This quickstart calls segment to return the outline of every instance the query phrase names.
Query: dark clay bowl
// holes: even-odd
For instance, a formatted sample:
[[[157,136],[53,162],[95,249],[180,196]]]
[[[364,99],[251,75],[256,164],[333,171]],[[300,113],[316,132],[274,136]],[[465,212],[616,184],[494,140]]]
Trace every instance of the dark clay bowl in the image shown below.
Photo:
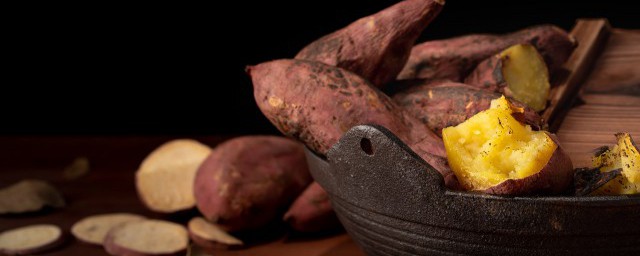
[[[362,125],[352,128],[328,151],[326,160],[307,150],[308,159],[313,177],[327,190],[332,204],[340,220],[350,235],[368,255],[592,255],[640,255],[640,196],[576,197],[503,197],[465,192],[449,191],[445,189],[442,176],[391,133],[383,127]]]

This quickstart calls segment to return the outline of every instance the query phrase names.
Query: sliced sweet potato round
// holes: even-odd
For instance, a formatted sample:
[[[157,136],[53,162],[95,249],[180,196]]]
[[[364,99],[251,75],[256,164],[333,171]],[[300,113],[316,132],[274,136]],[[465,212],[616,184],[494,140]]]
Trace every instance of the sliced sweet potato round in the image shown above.
[[[0,254],[15,255],[27,255],[45,251],[56,247],[62,244],[64,236],[62,231],[58,226],[49,224],[41,224],[35,225],[27,226],[5,231],[0,234]]]
[[[24,213],[38,211],[47,206],[58,208],[63,207],[65,203],[63,196],[58,190],[49,183],[41,180],[32,180],[24,180],[7,187],[0,190],[0,214],[11,214]]]
[[[75,223],[71,228],[71,233],[79,240],[91,244],[102,245],[107,234],[112,228],[127,222],[145,219],[145,217],[139,215],[127,213],[113,213],[109,214],[104,214],[89,216]]]
[[[188,246],[189,240],[187,230],[181,225],[175,223],[159,220],[142,220],[127,222],[113,228],[108,232],[104,242],[104,246],[107,252],[112,255],[134,255],[138,256],[157,255],[184,255]]]
[[[142,163],[136,174],[136,187],[139,195],[144,204],[150,209],[154,211],[166,213],[176,212],[182,210],[186,210],[195,207],[195,199],[193,193],[193,187],[195,174],[198,168],[211,151],[209,147],[194,140],[184,139],[170,141],[162,145],[151,153]]]
[[[233,249],[241,247],[245,244],[242,241],[226,232],[223,228],[213,223],[208,222],[207,220],[201,217],[195,217],[189,221],[188,226],[189,235],[194,242],[205,250],[209,252],[220,249]]]

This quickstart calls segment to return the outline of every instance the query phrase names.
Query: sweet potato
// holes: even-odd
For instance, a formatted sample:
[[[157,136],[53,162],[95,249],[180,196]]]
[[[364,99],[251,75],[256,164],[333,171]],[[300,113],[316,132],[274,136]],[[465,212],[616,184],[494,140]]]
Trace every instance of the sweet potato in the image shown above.
[[[631,194],[636,194],[640,193],[640,149],[635,143],[629,133],[616,133],[617,143],[612,148],[604,147],[593,157],[593,166],[597,168],[603,173],[615,172],[619,171],[621,175],[617,175],[614,179],[606,183],[590,194],[595,195],[608,195]]]
[[[465,84],[453,82],[437,82],[433,83],[423,80],[406,80],[398,87],[406,87],[406,89],[393,95],[393,99],[398,105],[402,106],[430,128],[437,134],[440,135],[443,128],[460,124],[472,116],[484,110],[489,109],[491,100],[501,97],[499,93],[494,92]],[[544,126],[542,119],[535,111],[516,101],[512,101],[513,104],[524,109],[524,113],[517,118],[524,118],[524,122],[530,125],[533,129],[538,130]]]
[[[572,184],[573,174],[573,167],[570,159],[560,146],[555,136],[544,131],[533,131],[527,126],[514,119],[511,113],[523,111],[509,103],[504,96],[493,101],[490,109],[481,112],[457,126],[443,129],[443,137],[450,165],[464,188],[493,194],[510,195],[522,195],[544,193],[550,194],[564,192]]]
[[[195,206],[195,198],[193,194],[193,187],[195,174],[198,168],[211,151],[209,147],[194,140],[184,139],[170,141],[160,146],[147,156],[136,173],[136,188],[142,202],[150,209],[157,212],[170,213],[191,209]]]
[[[5,231],[0,234],[0,254],[13,255],[29,255],[49,250],[61,245],[64,241],[64,235],[62,231],[58,226],[49,224],[41,224],[39,225],[35,225],[27,226]]]
[[[182,226],[175,223],[159,220],[140,220],[128,222],[113,228],[108,232],[104,241],[105,250],[111,255],[126,256],[130,255],[137,256],[168,255],[185,255],[189,241],[187,230]]]
[[[248,72],[252,79],[254,87],[254,97],[263,114],[285,135],[301,140],[311,149],[320,155],[325,155],[328,149],[351,127],[362,124],[377,124],[385,127],[394,133],[426,161],[443,175],[446,185],[454,189],[458,183],[446,163],[444,146],[441,139],[418,120],[393,102],[389,97],[374,87],[366,80],[346,70],[316,62],[297,60],[276,60],[248,68]]]
[[[480,63],[465,80],[465,83],[501,93],[522,102],[536,111],[540,111],[545,108],[550,89],[548,70],[542,58],[534,47],[528,44],[518,44],[508,48]]]
[[[405,64],[415,40],[429,23],[437,16],[444,4],[444,0],[406,0],[398,3],[388,8],[370,16],[362,18],[344,28],[323,37],[311,43],[300,51],[295,58],[304,60],[317,61],[330,65],[340,67],[353,72],[372,82],[375,86],[381,86],[395,78]]]
[[[398,76],[398,79],[413,79],[417,78],[432,79],[450,79],[454,81],[462,81],[472,70],[476,65],[482,61],[514,44],[522,44],[527,43],[535,46],[543,57],[552,75],[568,58],[576,45],[575,39],[565,31],[553,25],[539,25],[508,34],[502,35],[475,34],[440,40],[428,41],[417,45],[412,48],[410,56],[405,66]]]
[[[301,232],[316,232],[330,230],[340,227],[340,224],[334,211],[330,203],[327,193],[317,182],[313,182],[294,202],[284,216],[284,220],[289,223],[293,230]]]
[[[107,234],[111,228],[115,227],[127,222],[145,219],[145,217],[139,215],[127,213],[111,213],[109,214],[104,214],[89,216],[75,223],[71,228],[71,232],[76,239],[91,244],[102,245]]]
[[[198,209],[209,220],[220,225],[228,231],[235,231],[259,228],[279,217],[296,197],[312,181],[305,158],[303,145],[288,138],[272,136],[246,136],[234,138],[218,145],[198,169],[194,187],[194,192]]]
[[[208,221],[201,217],[195,217],[188,222],[188,229],[189,235],[192,240],[204,250],[212,254],[214,250],[227,249],[233,249],[241,247],[245,244],[242,241],[230,235],[217,225]]]
[[[27,179],[29,180],[23,180],[10,186],[0,190],[0,214],[12,214],[32,212],[40,210],[46,206],[57,208],[63,207],[65,205],[65,201],[61,193],[47,181]]]

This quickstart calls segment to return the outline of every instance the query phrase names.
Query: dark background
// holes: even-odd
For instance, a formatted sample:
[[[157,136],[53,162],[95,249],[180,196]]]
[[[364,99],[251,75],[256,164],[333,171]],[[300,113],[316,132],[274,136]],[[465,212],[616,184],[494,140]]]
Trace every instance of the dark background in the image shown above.
[[[118,5],[92,3],[88,5],[31,5],[5,9],[3,60],[2,91],[0,95],[0,135],[27,134],[159,134],[184,135],[278,133],[258,110],[253,100],[251,84],[244,72],[244,66],[279,58],[291,58],[306,44],[359,18],[375,12],[398,1],[330,1],[270,1],[225,3],[200,5],[182,3],[178,4]],[[551,23],[570,30],[578,17],[606,17],[614,27],[639,29],[640,14],[632,1],[487,1],[457,1],[449,0],[439,16],[426,30],[420,40],[443,38],[469,33],[505,33],[536,24]]]

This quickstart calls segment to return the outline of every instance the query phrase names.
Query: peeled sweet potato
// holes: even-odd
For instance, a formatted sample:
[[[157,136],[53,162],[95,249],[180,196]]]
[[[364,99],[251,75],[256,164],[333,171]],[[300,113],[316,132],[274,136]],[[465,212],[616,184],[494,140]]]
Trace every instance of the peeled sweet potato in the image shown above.
[[[428,24],[437,16],[444,4],[444,0],[406,0],[398,3],[373,15],[362,18],[344,28],[323,37],[309,44],[298,53],[295,58],[304,60],[317,61],[330,65],[340,67],[353,72],[372,82],[375,86],[381,86],[395,78],[405,64],[415,41]]]
[[[259,228],[279,217],[296,197],[312,181],[305,158],[303,145],[288,138],[272,136],[244,136],[229,140],[217,146],[199,168],[196,174],[194,193],[198,209],[208,220],[221,226],[228,231],[235,231]]]
[[[289,223],[292,229],[301,232],[316,232],[330,230],[340,227],[339,221],[330,203],[327,193],[317,182],[313,182],[294,202],[284,216],[284,220]]]
[[[560,67],[568,58],[576,45],[575,39],[564,30],[552,25],[539,25],[508,34],[502,35],[475,34],[440,40],[428,41],[417,45],[412,48],[410,56],[405,66],[398,76],[398,79],[410,79],[421,78],[434,80],[439,79],[450,79],[454,81],[462,81],[472,70],[476,65],[482,61],[514,44],[523,44],[527,43],[535,46],[544,59],[551,74]]]
[[[396,104],[386,95],[372,86],[369,82],[355,74],[340,68],[316,62],[284,59],[267,62],[246,69],[253,80],[255,101],[262,112],[283,134],[303,141],[307,146],[318,154],[325,155],[328,149],[337,142],[342,135],[353,126],[364,124],[376,124],[386,127],[402,140],[427,162],[442,174],[448,187],[453,188],[457,187],[457,181],[447,165],[442,140],[418,120]]]
[[[438,135],[442,135],[442,129],[449,126],[454,126],[463,122],[472,116],[484,110],[489,109],[491,100],[501,97],[499,93],[460,83],[452,82],[437,82],[433,83],[425,80],[405,80],[398,86],[407,88],[393,95],[394,102],[403,107],[424,123]],[[537,131],[544,125],[541,117],[533,110],[518,102],[512,101],[515,106],[525,109],[523,115],[516,116]]]
[[[530,127],[519,122],[512,116],[512,112],[521,112],[522,110],[511,105],[504,97],[492,101],[490,109],[481,112],[457,126],[443,129],[443,138],[447,152],[449,164],[463,187],[469,190],[483,191],[490,194],[513,195],[522,195],[544,193],[558,193],[566,191],[572,183],[573,175],[573,167],[570,159],[557,142],[555,136],[544,131],[532,131]]]
[[[522,102],[536,111],[540,111],[545,108],[550,89],[548,70],[541,56],[533,46],[528,44],[518,44],[508,48],[480,63],[472,73],[465,79],[465,83],[501,93]]]

